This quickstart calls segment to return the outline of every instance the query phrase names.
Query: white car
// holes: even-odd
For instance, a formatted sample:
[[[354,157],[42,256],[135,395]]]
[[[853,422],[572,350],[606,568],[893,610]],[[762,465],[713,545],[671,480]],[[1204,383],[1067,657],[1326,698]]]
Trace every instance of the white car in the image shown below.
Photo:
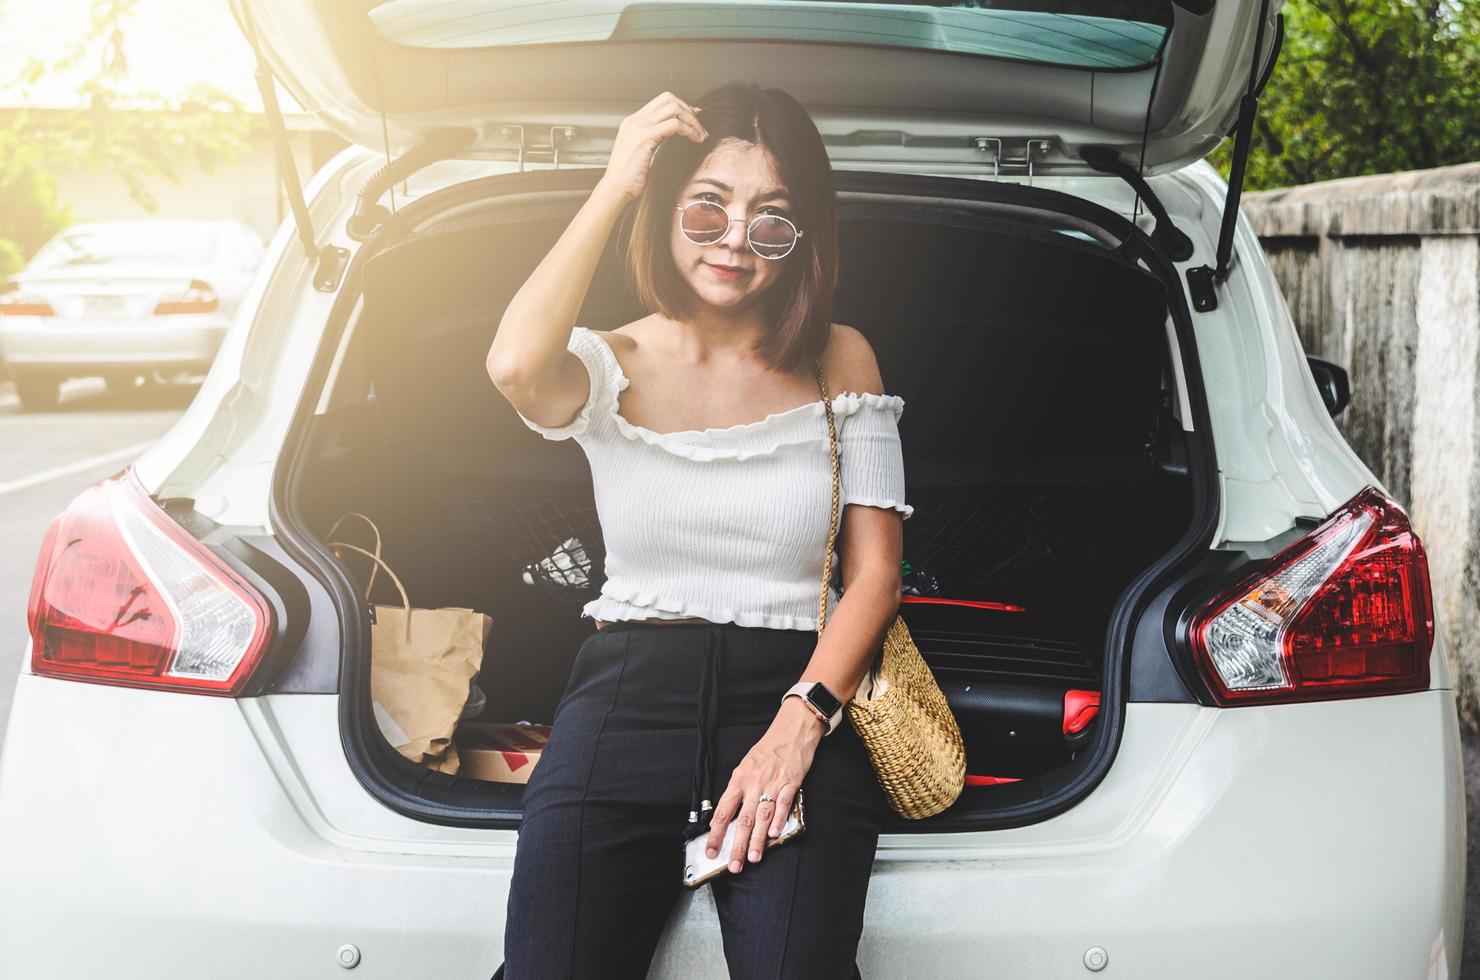
[[[1144,0],[1099,18],[1067,0],[1014,9],[780,2],[519,4],[501,0],[359,4],[232,0],[279,82],[354,143],[314,175],[271,244],[267,263],[190,409],[129,471],[84,493],[58,518],[43,549],[30,608],[30,641],[0,764],[0,977],[486,977],[498,970],[522,785],[433,772],[404,760],[380,733],[369,698],[370,623],[359,556],[335,557],[325,538],[346,511],[374,517],[387,559],[417,607],[473,607],[493,617],[480,675],[484,720],[548,722],[589,624],[578,616],[602,554],[581,450],[531,433],[488,381],[482,363],[503,307],[596,184],[619,120],[665,89],[691,98],[732,77],[780,85],[810,108],[838,172],[842,266],[835,319],[863,330],[906,409],[901,421],[910,502],[904,615],[952,703],[968,744],[969,785],[945,813],[887,825],[879,843],[858,962],[863,977],[1434,979],[1459,976],[1465,867],[1464,802],[1454,687],[1435,629],[1424,551],[1406,516],[1337,433],[1346,375],[1306,356],[1236,194],[1202,158],[1231,131],[1243,135],[1280,38],[1278,0]],[[724,977],[715,906],[705,889],[682,894],[657,951],[653,977]],[[603,329],[637,317],[614,234],[579,321]]]
[[[47,409],[57,404],[60,383],[68,378],[101,376],[112,386],[129,387],[136,377],[202,373],[208,368],[265,253],[258,234],[239,221],[152,219],[81,223],[67,227],[38,251],[23,271],[0,286],[0,360],[9,368],[22,404],[29,409]]]

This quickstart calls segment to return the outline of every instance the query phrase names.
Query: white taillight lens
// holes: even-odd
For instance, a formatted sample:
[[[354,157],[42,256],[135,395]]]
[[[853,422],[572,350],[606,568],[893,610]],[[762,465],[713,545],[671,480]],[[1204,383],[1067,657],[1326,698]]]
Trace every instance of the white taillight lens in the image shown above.
[[[83,491],[47,530],[27,612],[33,642],[32,669],[36,674],[105,683],[229,695],[238,694],[263,656],[272,632],[271,610],[264,598],[210,551],[188,535],[149,499],[128,472]]]
[[[1425,553],[1403,510],[1379,491],[1368,487],[1309,535],[1272,559],[1267,568],[1216,597],[1194,618],[1188,635],[1192,652],[1219,704],[1267,703],[1422,690],[1429,685],[1428,662],[1433,640],[1432,604]]]

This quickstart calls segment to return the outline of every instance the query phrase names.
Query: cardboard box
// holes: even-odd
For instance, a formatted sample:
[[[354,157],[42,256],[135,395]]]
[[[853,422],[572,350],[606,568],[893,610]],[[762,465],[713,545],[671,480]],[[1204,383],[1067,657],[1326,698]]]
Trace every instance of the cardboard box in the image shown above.
[[[525,722],[509,723],[472,722],[459,725],[454,736],[460,760],[458,775],[479,780],[514,783],[526,783],[549,737],[551,725]]]

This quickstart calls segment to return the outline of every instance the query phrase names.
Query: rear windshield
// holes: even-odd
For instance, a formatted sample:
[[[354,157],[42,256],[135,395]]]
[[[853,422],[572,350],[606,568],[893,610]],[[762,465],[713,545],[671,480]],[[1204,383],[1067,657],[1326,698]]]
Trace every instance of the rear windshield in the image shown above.
[[[215,236],[208,231],[142,230],[106,230],[67,232],[38,252],[30,264],[31,271],[119,264],[163,266],[209,264],[213,259],[216,245]]]
[[[668,0],[624,3],[619,0],[455,0],[389,0],[370,11],[380,33],[399,43],[422,47],[455,48],[613,41],[731,39],[770,40],[915,48],[1090,69],[1115,70],[1140,68],[1153,60],[1172,23],[1170,0],[991,0],[940,4],[845,2],[838,0],[737,0],[702,3]]]

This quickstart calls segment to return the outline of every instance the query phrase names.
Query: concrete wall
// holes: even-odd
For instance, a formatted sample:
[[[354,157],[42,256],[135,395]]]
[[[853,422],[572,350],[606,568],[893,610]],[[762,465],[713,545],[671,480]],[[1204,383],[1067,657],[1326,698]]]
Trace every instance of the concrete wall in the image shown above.
[[[1461,714],[1472,727],[1480,727],[1480,445],[1480,175],[1480,162],[1426,171],[1353,178],[1245,195],[1242,207],[1260,235],[1308,352],[1346,365],[1352,381],[1352,404],[1338,421],[1351,444],[1410,514],[1427,550],[1439,624],[1460,694]]]

